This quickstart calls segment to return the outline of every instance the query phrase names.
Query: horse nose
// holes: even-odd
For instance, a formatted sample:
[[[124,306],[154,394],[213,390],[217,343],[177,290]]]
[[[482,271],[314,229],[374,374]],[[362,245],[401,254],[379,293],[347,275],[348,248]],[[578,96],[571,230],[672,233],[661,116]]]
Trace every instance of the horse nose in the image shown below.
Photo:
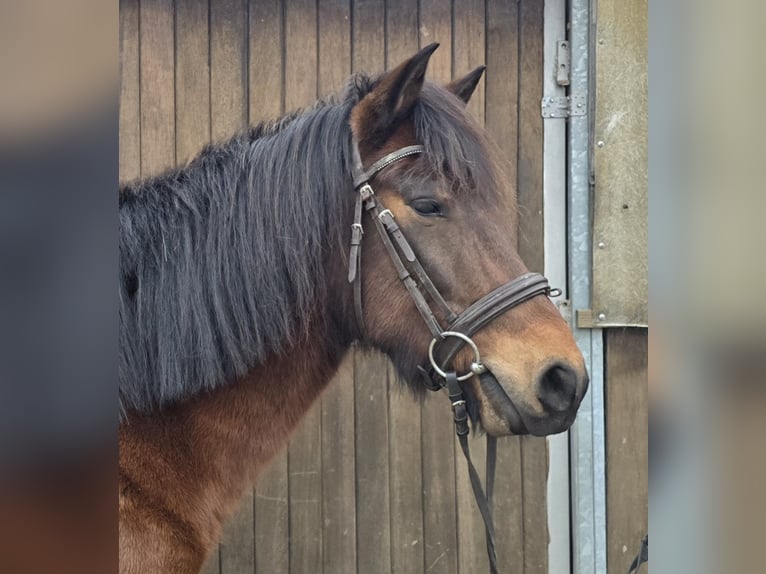
[[[576,371],[568,365],[563,363],[556,363],[545,370],[541,375],[537,385],[537,397],[547,412],[564,412],[570,410],[575,402],[579,377]]]

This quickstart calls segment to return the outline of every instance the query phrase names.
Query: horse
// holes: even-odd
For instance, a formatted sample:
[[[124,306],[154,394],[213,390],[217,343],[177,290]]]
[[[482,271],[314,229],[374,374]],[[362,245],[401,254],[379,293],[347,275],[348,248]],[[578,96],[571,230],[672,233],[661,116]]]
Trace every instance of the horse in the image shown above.
[[[443,87],[424,80],[434,43],[380,76],[355,73],[341,92],[279,119],[251,127],[227,141],[208,146],[185,166],[145,180],[122,184],[119,192],[120,400],[119,458],[120,568],[122,573],[197,573],[220,536],[224,522],[330,381],[351,345],[382,351],[418,397],[436,380],[463,397],[452,405],[488,436],[556,434],[570,427],[589,382],[583,358],[564,319],[550,299],[546,280],[529,273],[517,252],[515,191],[503,173],[497,150],[465,107],[483,73],[483,66]],[[444,330],[466,318],[465,329]],[[439,350],[448,337],[452,349]]]

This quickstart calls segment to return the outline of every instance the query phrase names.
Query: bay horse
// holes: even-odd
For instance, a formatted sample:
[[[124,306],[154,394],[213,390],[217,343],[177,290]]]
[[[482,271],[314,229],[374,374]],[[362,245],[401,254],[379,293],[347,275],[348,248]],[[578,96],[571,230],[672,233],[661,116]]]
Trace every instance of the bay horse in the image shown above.
[[[465,107],[483,72],[483,66],[444,87],[423,81],[435,43],[379,77],[354,74],[342,94],[270,123],[259,124],[225,142],[207,147],[185,167],[121,186],[119,197],[120,239],[120,449],[119,462],[120,570],[124,573],[197,573],[220,536],[223,522],[326,387],[352,343],[384,352],[404,379],[419,394],[440,365],[466,400],[453,401],[454,409],[466,409],[474,425],[492,436],[557,433],[569,428],[589,383],[583,359],[564,320],[548,297],[547,281],[528,273],[516,250],[514,188],[503,176],[497,152]],[[431,360],[432,369],[423,369],[441,327],[468,317],[476,328],[458,335],[448,360]],[[526,297],[518,298],[519,281],[535,283]]]

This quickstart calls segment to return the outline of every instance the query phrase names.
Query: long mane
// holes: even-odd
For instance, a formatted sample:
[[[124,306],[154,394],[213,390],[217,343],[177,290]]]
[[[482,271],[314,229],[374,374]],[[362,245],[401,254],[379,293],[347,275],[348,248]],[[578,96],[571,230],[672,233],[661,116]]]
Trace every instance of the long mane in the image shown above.
[[[206,147],[199,156],[183,168],[121,186],[119,197],[120,241],[120,335],[119,392],[121,412],[153,410],[215,388],[245,375],[271,353],[282,351],[303,335],[326,295],[326,255],[334,245],[345,245],[353,195],[350,173],[350,111],[372,88],[375,81],[364,75],[353,76],[341,98],[331,98],[272,122],[258,125],[224,143]],[[412,114],[417,137],[424,144],[431,171],[487,196],[497,189],[492,163],[488,158],[481,131],[466,118],[455,98],[435,86],[427,85]]]

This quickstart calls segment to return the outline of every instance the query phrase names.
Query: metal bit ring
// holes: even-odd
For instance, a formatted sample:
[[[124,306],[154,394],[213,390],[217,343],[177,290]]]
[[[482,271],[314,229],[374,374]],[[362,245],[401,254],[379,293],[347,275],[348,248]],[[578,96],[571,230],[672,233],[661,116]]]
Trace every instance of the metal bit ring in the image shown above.
[[[449,337],[459,338],[471,347],[475,355],[474,360],[471,364],[471,370],[464,374],[457,377],[457,381],[464,381],[475,375],[481,374],[486,371],[486,367],[482,364],[478,348],[471,338],[464,334],[456,331],[445,331],[440,334],[442,339]],[[443,379],[448,375],[441,368],[437,363],[434,357],[434,351],[436,343],[440,341],[435,337],[429,345],[428,354],[431,365],[436,373],[440,375]]]

